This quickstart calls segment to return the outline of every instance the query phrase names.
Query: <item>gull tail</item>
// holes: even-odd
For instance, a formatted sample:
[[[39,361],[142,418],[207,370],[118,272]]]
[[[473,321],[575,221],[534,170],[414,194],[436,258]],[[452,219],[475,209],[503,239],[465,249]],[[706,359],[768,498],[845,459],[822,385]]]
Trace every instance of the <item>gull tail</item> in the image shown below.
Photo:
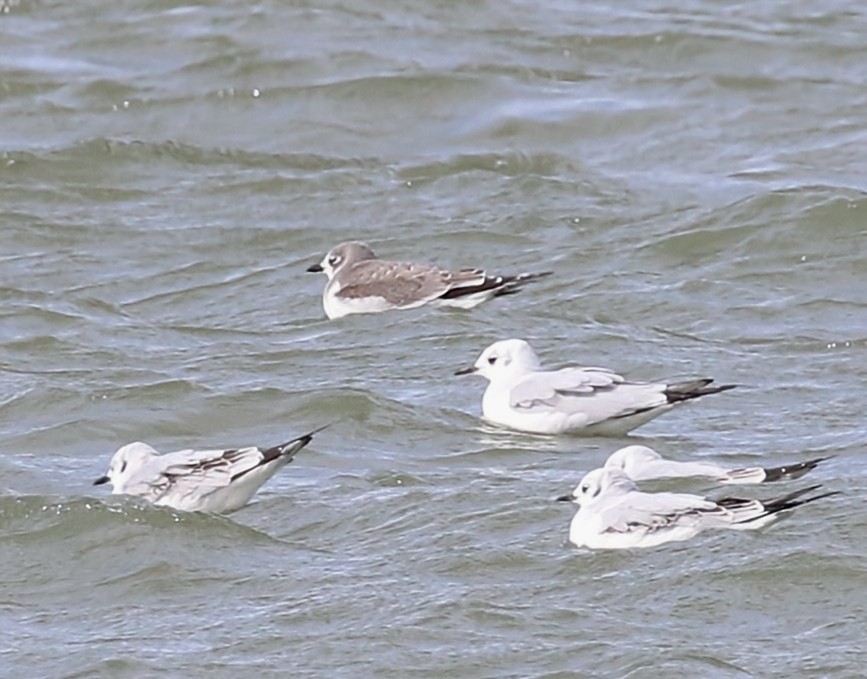
[[[796,479],[801,477],[814,469],[820,463],[829,459],[834,456],[822,457],[795,464],[765,469],[765,477],[764,482],[771,482],[778,481],[782,479]]]
[[[676,403],[693,399],[709,394],[713,394],[718,393],[732,389],[738,386],[733,384],[723,385],[712,385],[713,379],[709,378],[701,379],[667,385],[663,393],[667,398],[669,403]]]

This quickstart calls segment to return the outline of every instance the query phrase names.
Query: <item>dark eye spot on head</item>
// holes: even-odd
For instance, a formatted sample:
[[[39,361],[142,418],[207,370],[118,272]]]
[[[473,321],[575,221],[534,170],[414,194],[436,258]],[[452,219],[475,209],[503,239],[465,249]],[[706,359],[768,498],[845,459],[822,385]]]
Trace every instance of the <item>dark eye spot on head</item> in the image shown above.
[[[590,488],[589,484],[585,484],[581,486],[581,492],[584,494],[588,493]]]
[[[120,473],[123,473],[127,467],[127,461],[125,460],[122,464],[121,466]]]
[[[334,255],[330,257],[329,256],[328,262],[330,266],[334,267],[338,265],[342,259],[342,257],[338,255]]]
[[[494,365],[496,363],[497,359],[497,357],[495,356],[489,356],[487,360],[490,365]]]

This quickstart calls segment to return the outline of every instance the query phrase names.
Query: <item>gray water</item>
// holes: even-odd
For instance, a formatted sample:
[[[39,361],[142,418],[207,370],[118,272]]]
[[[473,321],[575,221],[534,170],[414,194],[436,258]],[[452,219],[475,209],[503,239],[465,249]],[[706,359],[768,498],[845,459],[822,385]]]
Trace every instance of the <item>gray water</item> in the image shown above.
[[[864,674],[867,588],[864,456],[867,332],[867,10],[862,2],[506,2],[130,2],[4,0],[0,7],[0,442],[0,675],[7,677],[685,677],[858,677]],[[626,442],[646,443],[669,457],[770,465],[835,454],[811,479],[843,494],[811,505],[758,534],[712,534],[650,550],[587,552],[566,544],[571,507],[552,501]],[[624,439],[534,437],[495,429],[479,420],[482,380],[452,375],[495,339],[530,339],[547,364],[603,364],[637,380],[705,375],[742,386],[668,413]],[[277,443],[329,422],[333,423],[244,509],[229,517],[181,514],[117,497],[91,485],[121,444],[142,438],[161,450]],[[552,269],[556,276],[469,312],[425,310],[326,321],[320,304],[324,278],[303,272],[334,243],[366,239],[385,257],[509,272]],[[794,484],[741,492],[764,497]]]

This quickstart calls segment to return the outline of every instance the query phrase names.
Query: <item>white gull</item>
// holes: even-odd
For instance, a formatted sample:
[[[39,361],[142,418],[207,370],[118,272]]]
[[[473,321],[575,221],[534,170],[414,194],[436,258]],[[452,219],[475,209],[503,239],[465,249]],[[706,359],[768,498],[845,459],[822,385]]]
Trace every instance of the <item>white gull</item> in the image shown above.
[[[820,463],[829,459],[829,457],[814,458],[803,462],[776,467],[753,467],[733,468],[706,461],[676,461],[666,459],[649,447],[640,445],[632,445],[620,449],[611,454],[604,464],[604,468],[613,468],[622,470],[634,481],[638,482],[647,480],[671,478],[702,477],[709,478],[724,484],[755,484],[799,478],[812,470]]]
[[[521,431],[544,434],[583,433],[594,435],[623,435],[683,402],[699,397],[732,389],[735,385],[712,385],[713,380],[707,378],[675,383],[632,382],[608,369],[592,367],[569,367],[554,371],[543,370],[536,354],[526,341],[518,338],[496,342],[485,349],[472,367],[457,370],[456,374],[478,374],[490,380],[481,403],[484,418],[493,423]]]
[[[95,481],[94,485],[112,483],[114,493],[138,496],[155,505],[171,507],[177,510],[227,513],[242,508],[263,484],[292,460],[299,451],[309,444],[321,428],[272,448],[249,447],[211,450],[184,450],[161,455],[149,445],[141,442],[130,443],[118,449],[112,457],[107,473]]]
[[[571,501],[581,506],[570,523],[569,540],[577,546],[595,549],[621,549],[656,546],[667,542],[688,540],[706,529],[725,529],[746,530],[760,528],[776,520],[782,512],[838,493],[830,492],[801,499],[804,495],[817,489],[819,485],[809,486],[774,499],[760,500],[725,498],[713,501],[698,495],[675,493],[649,493],[639,491],[634,482],[622,470],[601,468],[588,472],[572,493],[557,499]]]

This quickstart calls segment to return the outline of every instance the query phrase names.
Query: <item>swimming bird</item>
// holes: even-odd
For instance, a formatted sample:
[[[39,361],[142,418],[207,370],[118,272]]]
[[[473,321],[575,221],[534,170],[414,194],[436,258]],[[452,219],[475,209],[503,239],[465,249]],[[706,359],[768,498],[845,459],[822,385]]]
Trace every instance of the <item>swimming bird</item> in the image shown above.
[[[171,507],[177,510],[228,513],[243,507],[263,484],[292,460],[299,451],[309,444],[321,428],[282,444],[269,448],[249,447],[213,450],[183,450],[162,455],[146,443],[136,442],[125,445],[114,453],[106,474],[94,481],[94,485],[112,483],[114,493],[138,496],[155,505]]]
[[[381,260],[366,243],[353,241],[339,244],[330,250],[319,263],[308,267],[307,272],[324,273],[329,277],[323,293],[323,306],[328,319],[334,319],[351,314],[380,312],[398,309],[409,309],[428,304],[458,307],[468,309],[494,297],[516,293],[528,282],[550,275],[550,272],[490,276],[482,269],[463,269],[454,272],[441,269],[431,264]]]
[[[683,402],[709,394],[719,393],[733,388],[737,385],[712,385],[713,380],[707,378],[675,383],[656,383],[632,382],[608,369],[592,367],[569,367],[554,371],[544,371],[537,356],[526,340],[510,339],[494,343],[484,350],[473,366],[458,370],[455,375],[478,374],[489,380],[482,402],[483,417],[490,422],[521,431],[543,434],[582,433],[593,435],[623,435]]]
[[[676,461],[664,459],[661,455],[649,447],[640,445],[632,445],[620,449],[611,454],[604,464],[604,468],[613,468],[622,470],[635,482],[655,479],[697,477],[706,477],[725,484],[754,484],[772,482],[788,479],[797,479],[811,471],[820,463],[830,458],[822,457],[783,466],[766,468],[760,467],[730,468],[715,463],[702,461]]]
[[[577,546],[595,549],[619,549],[656,546],[667,542],[688,540],[705,529],[726,529],[745,530],[761,528],[776,520],[781,512],[839,493],[830,492],[799,499],[821,486],[813,485],[774,499],[760,500],[725,498],[714,501],[698,495],[675,493],[648,493],[639,491],[634,482],[620,469],[600,468],[587,473],[571,494],[557,498],[562,501],[571,501],[581,506],[570,523],[569,540]]]

